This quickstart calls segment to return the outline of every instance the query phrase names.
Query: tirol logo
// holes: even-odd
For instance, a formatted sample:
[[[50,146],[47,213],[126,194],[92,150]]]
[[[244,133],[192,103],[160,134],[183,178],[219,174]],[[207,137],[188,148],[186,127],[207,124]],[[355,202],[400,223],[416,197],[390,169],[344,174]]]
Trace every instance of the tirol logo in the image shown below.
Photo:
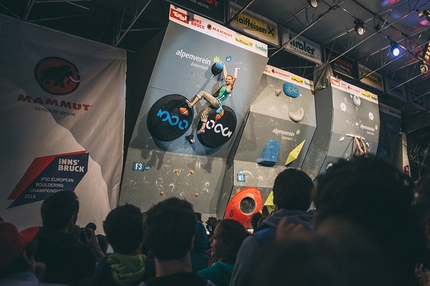
[[[78,152],[62,154],[57,154],[49,156],[35,158],[14,189],[7,200],[14,200],[8,208],[11,208],[39,201],[43,200],[51,194],[56,192],[68,190],[73,191],[81,181],[87,172],[88,166],[89,153],[84,150]]]
[[[184,96],[177,94],[171,94],[163,97],[156,101],[148,112],[147,121],[147,126],[150,133],[154,138],[163,141],[171,141],[176,139],[183,135],[189,128],[193,120],[193,109],[189,108],[186,102],[186,98]]]
[[[187,14],[185,14],[177,10],[172,9],[170,10],[171,14],[171,17],[176,19],[182,22],[187,23],[188,23],[188,18]]]
[[[237,123],[237,119],[235,113],[231,108],[227,106],[223,106],[224,114],[220,119],[216,120],[216,111],[214,108],[209,114],[208,121],[205,128],[205,132],[198,135],[198,138],[202,145],[212,148],[216,148],[226,143],[232,136],[234,134]],[[198,127],[200,128],[202,122],[199,122]]]
[[[35,77],[41,88],[45,91],[51,94],[58,95],[64,95],[69,94],[76,90],[82,80],[82,77],[77,68],[74,64],[64,59],[56,57],[48,57],[41,60],[36,66],[34,72]]]

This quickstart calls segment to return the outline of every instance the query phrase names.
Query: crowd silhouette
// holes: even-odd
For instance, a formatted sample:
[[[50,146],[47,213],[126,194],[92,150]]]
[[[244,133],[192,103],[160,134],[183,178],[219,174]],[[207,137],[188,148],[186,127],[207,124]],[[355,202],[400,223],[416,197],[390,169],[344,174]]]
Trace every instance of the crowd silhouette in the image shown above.
[[[369,154],[365,154],[335,163],[313,181],[305,172],[294,168],[287,168],[278,174],[273,183],[274,212],[268,214],[267,209],[257,211],[252,218],[252,229],[246,229],[239,221],[212,217],[203,222],[202,216],[188,201],[174,197],[167,198],[144,211],[132,204],[121,205],[112,210],[99,228],[90,222],[84,227],[76,226],[79,209],[79,199],[73,191],[63,191],[52,194],[43,201],[40,211],[43,224],[18,231],[13,222],[0,220],[0,285],[99,285],[156,286],[173,285],[177,286],[212,285],[225,286],[288,285],[292,286],[333,285],[353,286],[357,285],[430,286],[429,260],[430,256],[430,176],[426,176],[415,182],[406,174],[381,158]]]

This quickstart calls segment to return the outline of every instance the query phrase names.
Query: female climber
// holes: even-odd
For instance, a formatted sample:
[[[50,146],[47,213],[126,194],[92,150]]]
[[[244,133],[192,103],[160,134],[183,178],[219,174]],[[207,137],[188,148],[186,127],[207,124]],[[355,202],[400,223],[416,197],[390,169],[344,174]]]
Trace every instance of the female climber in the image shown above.
[[[200,118],[202,124],[200,128],[197,132],[197,134],[204,133],[206,125],[208,119],[209,111],[212,109],[216,109],[216,112],[222,116],[223,111],[222,106],[227,99],[231,94],[236,80],[239,68],[235,68],[234,75],[228,75],[227,70],[225,64],[221,62],[223,66],[223,70],[225,83],[221,87],[217,92],[217,94],[212,95],[204,91],[200,91],[194,98],[192,101],[187,101],[188,106],[191,108],[200,100],[203,98],[207,101],[207,106],[202,112]]]

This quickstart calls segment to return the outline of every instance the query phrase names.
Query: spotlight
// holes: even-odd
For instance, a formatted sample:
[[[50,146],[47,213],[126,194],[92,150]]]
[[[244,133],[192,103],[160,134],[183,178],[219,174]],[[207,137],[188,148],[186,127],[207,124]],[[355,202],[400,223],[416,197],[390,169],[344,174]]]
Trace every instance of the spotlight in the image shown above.
[[[311,7],[315,8],[318,7],[318,0],[308,0],[309,3]]]
[[[425,62],[423,62],[420,66],[420,70],[422,74],[426,74],[428,72],[429,68]]]
[[[427,43],[423,51],[423,53],[422,57],[423,57],[425,61],[430,61],[430,44],[428,43]],[[430,40],[430,39],[428,40],[429,42]]]
[[[400,52],[400,49],[397,43],[393,42],[391,42],[391,48],[390,50],[392,55],[395,57],[399,56]]]
[[[357,34],[361,36],[362,35],[365,33],[364,22],[362,20],[358,19],[357,18],[354,22],[355,26],[355,30]]]
[[[418,11],[418,15],[421,19],[424,16],[426,16],[427,21],[430,21],[430,9],[426,9],[428,10],[420,10]]]

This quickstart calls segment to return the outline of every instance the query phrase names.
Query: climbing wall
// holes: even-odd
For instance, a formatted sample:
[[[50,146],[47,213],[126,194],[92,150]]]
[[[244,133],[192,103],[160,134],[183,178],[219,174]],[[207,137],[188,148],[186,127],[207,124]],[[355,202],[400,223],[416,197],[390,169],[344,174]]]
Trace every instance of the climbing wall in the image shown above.
[[[267,45],[248,38],[213,22],[175,7],[171,6],[170,22],[161,41],[159,50],[130,143],[128,147],[119,204],[132,203],[139,206],[144,211],[163,199],[173,196],[186,199],[194,205],[195,211],[200,212],[204,215],[214,215],[223,214],[225,207],[220,199],[229,195],[231,191],[224,188],[225,180],[231,176],[227,171],[227,159],[233,148],[238,132],[246,117],[249,107],[258,94],[257,87],[267,62]],[[191,99],[200,91],[205,91],[211,94],[215,93],[223,83],[223,73],[216,69],[216,64],[221,62],[225,65],[229,74],[233,75],[235,68],[239,68],[238,75],[232,94],[224,104],[224,115],[219,118],[213,109],[209,114],[209,119],[204,133],[200,134],[196,132],[200,127],[200,114],[207,105],[203,99],[192,108],[188,107],[186,100]],[[142,61],[140,65],[145,66],[146,62]]]
[[[266,201],[272,189],[274,180],[279,172],[288,167],[300,168],[307,152],[316,128],[315,104],[312,92],[312,82],[308,80],[275,67],[267,65],[258,87],[259,95],[251,105],[249,114],[238,144],[232,165],[234,176],[231,187],[232,191],[231,198],[235,195],[237,190],[241,190],[248,187],[258,188],[262,194],[264,202]]]
[[[354,153],[358,152],[357,146],[354,142],[354,135],[363,140],[367,153],[376,154],[378,145],[380,126],[380,121],[378,103],[378,99],[376,95],[342,81],[331,76],[331,86],[323,89],[315,91],[315,98],[317,126],[316,131],[301,169],[306,172],[314,179],[321,171],[323,171],[332,163],[336,162],[341,158],[350,159]]]

